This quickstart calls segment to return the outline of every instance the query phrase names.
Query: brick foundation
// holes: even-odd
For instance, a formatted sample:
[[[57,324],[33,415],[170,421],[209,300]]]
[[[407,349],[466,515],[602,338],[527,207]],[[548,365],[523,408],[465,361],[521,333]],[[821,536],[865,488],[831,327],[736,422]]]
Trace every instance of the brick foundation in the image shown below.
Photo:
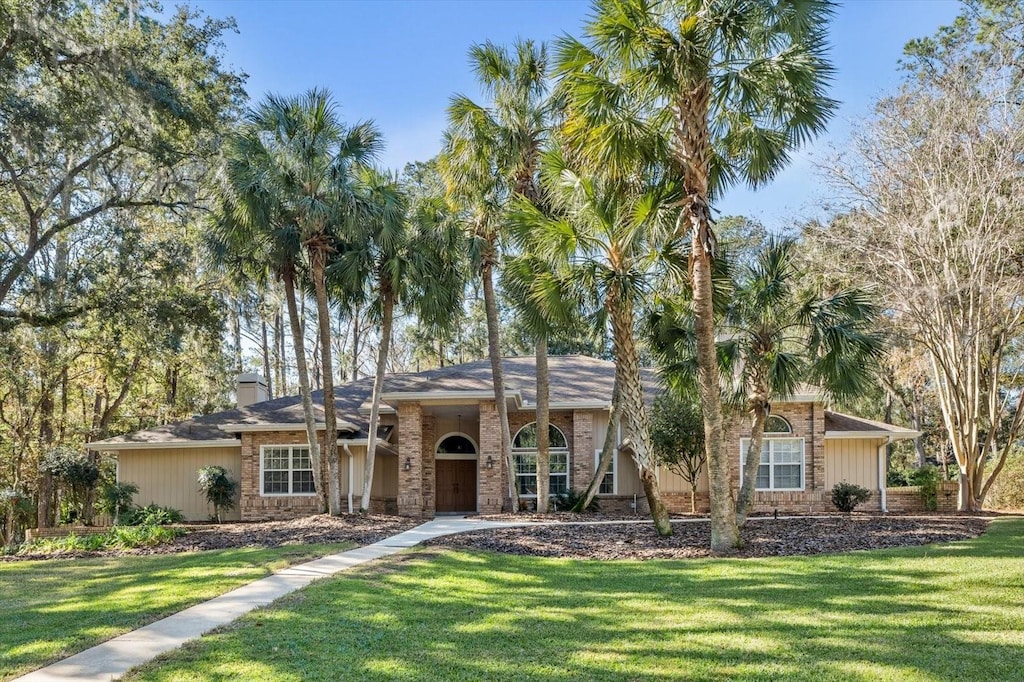
[[[25,530],[25,537],[26,541],[30,541],[43,538],[47,539],[58,538],[63,538],[71,535],[80,536],[87,536],[103,534],[111,530],[110,526],[60,526],[38,529],[30,528]]]

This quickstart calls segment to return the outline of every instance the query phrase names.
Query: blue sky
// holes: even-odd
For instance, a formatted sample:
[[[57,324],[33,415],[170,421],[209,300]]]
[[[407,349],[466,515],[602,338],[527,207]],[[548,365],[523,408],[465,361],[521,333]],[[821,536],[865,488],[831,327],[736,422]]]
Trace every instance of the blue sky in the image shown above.
[[[374,119],[388,141],[381,163],[399,169],[407,162],[428,159],[437,152],[449,96],[458,91],[476,99],[478,92],[465,55],[474,42],[509,43],[518,37],[546,40],[567,32],[576,34],[589,12],[588,0],[381,0],[374,2],[351,0],[204,0],[190,3],[213,16],[234,16],[240,33],[227,37],[227,63],[249,74],[247,90],[255,100],[269,90],[290,95],[318,85],[331,88],[347,120]],[[851,0],[840,7],[832,27],[832,56],[837,72],[831,95],[843,103],[827,134],[795,156],[793,163],[773,183],[754,192],[740,187],[729,192],[716,207],[724,214],[741,214],[760,219],[772,230],[786,229],[800,219],[817,216],[829,202],[829,191],[814,163],[828,158],[832,149],[841,147],[853,124],[870,112],[872,101],[899,82],[898,62],[904,44],[911,38],[929,35],[956,15],[959,3],[949,0]]]

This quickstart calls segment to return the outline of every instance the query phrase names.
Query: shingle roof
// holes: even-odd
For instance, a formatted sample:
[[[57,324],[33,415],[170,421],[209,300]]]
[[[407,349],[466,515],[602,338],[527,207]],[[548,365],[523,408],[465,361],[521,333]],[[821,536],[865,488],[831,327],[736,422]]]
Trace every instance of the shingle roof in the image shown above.
[[[218,427],[223,424],[269,425],[305,423],[300,396],[287,396],[276,399],[140,431],[98,442],[103,445],[165,443],[174,444],[210,440],[231,440],[234,436]],[[549,358],[550,400],[552,404],[610,401],[614,379],[615,363],[583,356],[554,356]],[[384,393],[412,393],[432,391],[478,392],[492,390],[492,374],[489,360],[483,360],[415,373],[392,374],[385,377]],[[358,427],[358,431],[349,435],[354,438],[365,437],[369,419],[358,409],[371,400],[373,377],[365,377],[355,382],[334,388],[337,417]],[[525,404],[534,405],[536,401],[535,357],[509,357],[503,360],[506,390],[519,394]],[[653,401],[659,386],[655,370],[643,369],[642,373],[648,400]],[[316,420],[323,423],[323,392],[315,391],[312,395]]]
[[[886,433],[905,436],[912,433],[916,433],[915,431],[883,422],[876,421],[841,413],[825,410],[825,428],[826,434],[831,432],[848,433]]]
[[[142,445],[161,443],[182,444],[198,441],[224,441],[227,445],[235,440],[234,435],[218,427],[223,424],[267,425],[278,424],[300,425],[305,423],[300,396],[287,396],[276,399],[111,438],[98,443],[113,449],[119,444]],[[610,402],[614,382],[615,364],[609,361],[576,355],[549,357],[550,401],[553,405]],[[384,393],[463,392],[492,391],[492,374],[489,360],[482,360],[416,373],[393,374],[385,376]],[[372,396],[373,377],[366,377],[334,389],[337,418],[356,426],[358,430],[347,434],[350,438],[366,438],[368,417],[359,408],[369,403]],[[517,394],[525,405],[536,405],[535,357],[503,358],[506,391]],[[825,432],[882,432],[905,437],[916,432],[892,425],[831,411],[825,411]],[[642,372],[647,402],[652,402],[661,389],[655,370],[646,368]],[[322,390],[312,393],[316,421],[322,424],[324,416]]]

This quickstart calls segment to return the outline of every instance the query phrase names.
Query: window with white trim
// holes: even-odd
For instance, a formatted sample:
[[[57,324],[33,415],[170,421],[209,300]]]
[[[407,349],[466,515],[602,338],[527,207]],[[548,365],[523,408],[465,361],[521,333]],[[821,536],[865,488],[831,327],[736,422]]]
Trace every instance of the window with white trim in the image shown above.
[[[513,455],[515,463],[517,488],[520,496],[531,497],[537,495],[537,445],[536,422],[532,422],[519,430],[513,440]],[[569,489],[568,470],[568,452],[567,441],[562,431],[553,425],[549,425],[549,493],[553,495],[566,493]]]
[[[601,482],[598,494],[614,494],[616,489],[615,483],[617,472],[618,450],[614,448],[610,468],[605,474]],[[595,450],[595,471],[600,466],[601,450]]]
[[[763,438],[761,448],[760,459],[755,487],[756,490],[775,491],[791,491],[804,489],[804,473],[805,465],[804,438]],[[741,471],[749,443],[749,439],[741,439]]]
[[[261,458],[261,494],[266,496],[287,495],[314,495],[315,491],[311,458],[308,446],[263,446]]]

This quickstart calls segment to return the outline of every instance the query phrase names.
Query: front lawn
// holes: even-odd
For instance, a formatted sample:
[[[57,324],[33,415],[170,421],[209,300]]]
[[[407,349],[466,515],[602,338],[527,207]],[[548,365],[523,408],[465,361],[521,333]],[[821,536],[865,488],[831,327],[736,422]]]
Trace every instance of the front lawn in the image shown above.
[[[553,559],[428,548],[317,583],[136,671],[130,678],[150,680],[249,679],[298,680],[310,679],[539,680],[592,679],[927,680],[1019,680],[1024,668],[1024,519],[1003,519],[978,539],[946,545],[804,557],[636,562]]]
[[[179,554],[0,563],[0,679],[8,679],[54,661],[265,576],[284,566],[352,547],[348,545],[292,545],[273,548],[248,548]]]

